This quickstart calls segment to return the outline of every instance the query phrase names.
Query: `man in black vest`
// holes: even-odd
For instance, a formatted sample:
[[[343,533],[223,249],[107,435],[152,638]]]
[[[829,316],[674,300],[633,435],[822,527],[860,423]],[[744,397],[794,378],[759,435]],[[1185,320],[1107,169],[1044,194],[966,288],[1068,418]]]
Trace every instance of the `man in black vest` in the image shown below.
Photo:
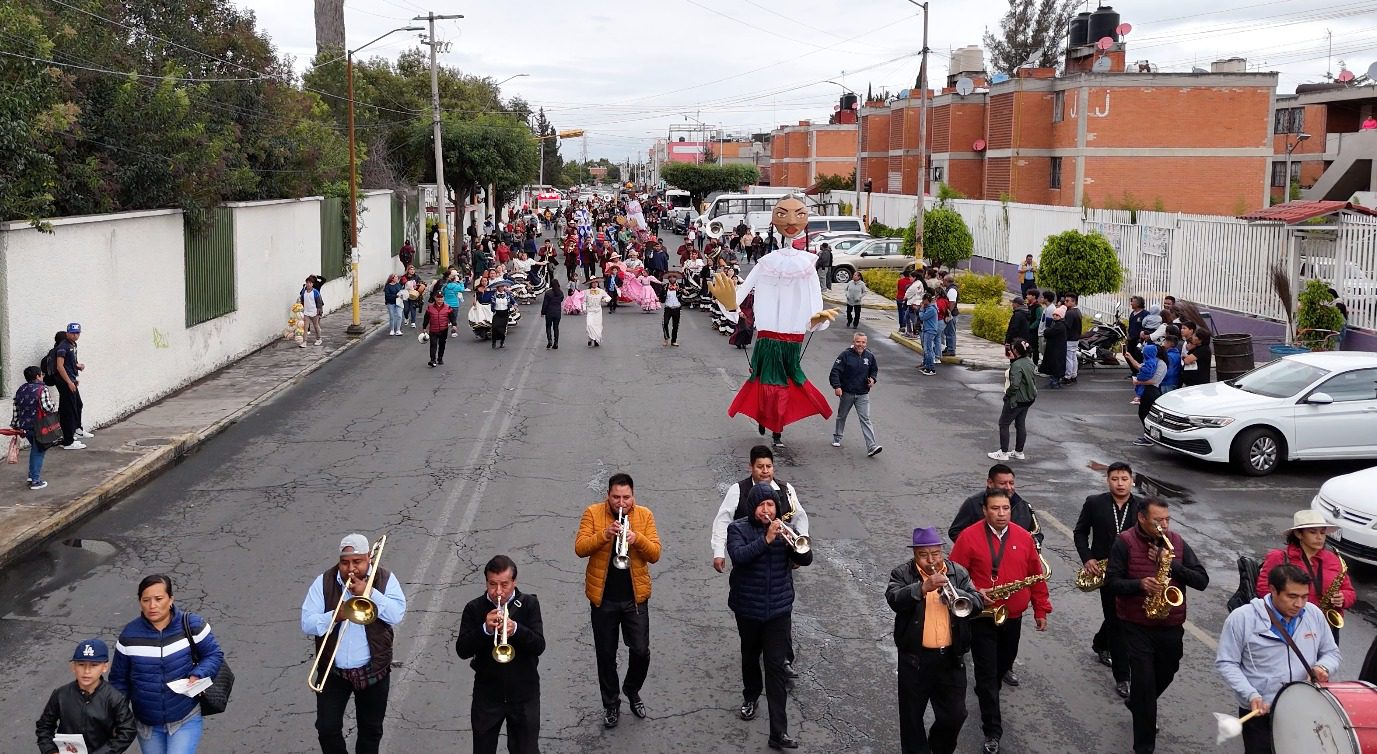
[[[473,750],[474,754],[495,754],[502,724],[507,723],[508,751],[514,754],[538,754],[540,702],[539,658],[546,646],[540,607],[536,595],[517,590],[517,565],[506,555],[496,555],[485,565],[484,572],[486,587],[484,594],[466,604],[462,613],[456,648],[459,658],[469,660],[474,672],[471,712]],[[507,609],[507,640],[515,654],[508,663],[498,663],[493,654],[502,625],[498,603]]]
[[[328,658],[339,642],[334,664],[327,677],[323,690],[316,696],[316,727],[323,754],[347,754],[347,745],[343,735],[343,718],[350,696],[354,697],[358,731],[356,754],[377,754],[381,740],[389,690],[394,628],[403,621],[407,605],[400,581],[384,568],[377,567],[371,591],[365,593],[372,564],[369,542],[362,534],[350,534],[340,541],[338,563],[313,581],[301,609],[302,631],[315,639],[317,650]],[[377,618],[371,623],[361,626],[335,620],[334,611],[347,589],[351,596],[368,597],[377,607]]]
[[[1141,499],[1131,493],[1134,479],[1131,467],[1126,462],[1114,462],[1106,471],[1108,492],[1086,497],[1074,531],[1074,541],[1079,556],[1090,575],[1102,577],[1112,545],[1120,533],[1134,526]],[[1114,595],[1107,589],[1099,588],[1103,621],[1092,642],[1092,650],[1098,655],[1100,662],[1112,668],[1116,691],[1122,698],[1127,698],[1129,691],[1129,675],[1127,654],[1115,610]]]

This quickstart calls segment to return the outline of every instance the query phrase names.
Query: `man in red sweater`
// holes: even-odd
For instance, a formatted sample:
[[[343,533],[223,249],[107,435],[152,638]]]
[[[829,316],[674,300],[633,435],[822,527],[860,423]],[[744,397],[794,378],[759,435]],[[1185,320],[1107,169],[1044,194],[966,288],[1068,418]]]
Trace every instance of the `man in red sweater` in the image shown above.
[[[913,280],[908,270],[904,270],[900,278],[897,282],[896,295],[896,300],[898,315],[899,328],[902,332],[907,330],[906,326],[908,318],[908,313],[905,301],[905,295]]]
[[[1045,631],[1052,607],[1045,579],[1017,591],[1001,602],[990,599],[990,588],[1042,574],[1043,569],[1034,540],[1027,530],[1010,521],[1011,505],[1008,493],[997,488],[986,491],[983,503],[984,522],[980,525],[967,527],[956,540],[949,559],[968,569],[973,584],[985,599],[987,609],[980,619],[971,621],[971,653],[974,664],[975,688],[981,711],[986,754],[997,754],[1003,731],[999,703],[999,694],[1004,676],[1013,666],[1018,650],[1023,615],[1031,603],[1037,631]],[[997,625],[991,611],[1001,604],[1007,614],[1006,621]]]

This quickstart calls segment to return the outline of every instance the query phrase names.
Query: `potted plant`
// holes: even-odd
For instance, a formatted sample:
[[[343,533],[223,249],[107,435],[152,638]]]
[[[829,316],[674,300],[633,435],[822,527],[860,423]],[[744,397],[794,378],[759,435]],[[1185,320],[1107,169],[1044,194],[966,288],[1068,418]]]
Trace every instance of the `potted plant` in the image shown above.
[[[1322,351],[1337,350],[1339,334],[1345,323],[1342,315],[1334,305],[1335,297],[1326,283],[1320,280],[1313,279],[1306,282],[1298,297],[1296,344],[1312,351]]]

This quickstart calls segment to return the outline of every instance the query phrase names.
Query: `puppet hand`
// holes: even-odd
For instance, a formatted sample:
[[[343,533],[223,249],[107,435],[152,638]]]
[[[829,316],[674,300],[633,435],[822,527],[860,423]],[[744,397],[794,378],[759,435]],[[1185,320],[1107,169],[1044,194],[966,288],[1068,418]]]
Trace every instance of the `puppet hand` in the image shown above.
[[[838,309],[833,308],[821,311],[811,316],[809,321],[810,327],[816,327],[820,324],[825,321],[829,323],[833,322],[837,317],[839,313]]]
[[[726,311],[735,311],[737,307],[737,286],[735,281],[728,273],[718,272],[709,284],[709,290],[713,297]]]

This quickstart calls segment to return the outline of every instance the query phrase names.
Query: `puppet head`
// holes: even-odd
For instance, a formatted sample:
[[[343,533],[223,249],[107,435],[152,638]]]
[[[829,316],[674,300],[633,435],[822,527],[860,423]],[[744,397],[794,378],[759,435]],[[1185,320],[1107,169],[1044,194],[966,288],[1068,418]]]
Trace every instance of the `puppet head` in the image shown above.
[[[809,211],[801,196],[797,194],[788,194],[780,199],[775,206],[772,213],[772,224],[781,234],[783,238],[790,239],[804,232],[807,226],[809,215]]]

